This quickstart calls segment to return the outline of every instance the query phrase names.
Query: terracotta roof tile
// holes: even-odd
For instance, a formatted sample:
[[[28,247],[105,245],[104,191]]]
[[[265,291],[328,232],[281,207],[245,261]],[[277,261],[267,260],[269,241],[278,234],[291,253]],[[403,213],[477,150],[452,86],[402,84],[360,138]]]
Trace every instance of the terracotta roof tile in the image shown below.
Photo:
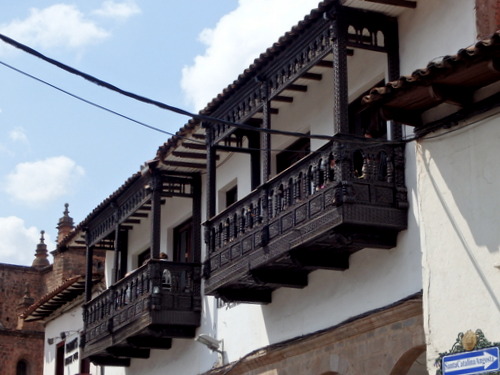
[[[489,63],[491,60],[500,58],[500,31],[496,31],[490,38],[480,41],[469,47],[461,49],[454,55],[448,55],[428,63],[427,67],[415,70],[410,76],[401,76],[398,80],[392,81],[381,87],[376,87],[371,90],[369,95],[365,96],[363,100],[364,104],[384,104],[392,100],[397,96],[422,86],[425,86],[444,78],[451,77],[456,72],[462,69],[466,68],[470,69],[473,65],[485,62]],[[483,82],[478,76],[462,76],[461,84],[480,87],[491,83],[491,76],[485,76]]]

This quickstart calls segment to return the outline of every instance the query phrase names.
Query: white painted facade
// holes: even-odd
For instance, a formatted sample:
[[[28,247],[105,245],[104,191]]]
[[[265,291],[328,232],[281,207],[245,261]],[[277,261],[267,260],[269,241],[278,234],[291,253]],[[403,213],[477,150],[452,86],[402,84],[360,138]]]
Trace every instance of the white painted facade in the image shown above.
[[[56,359],[59,347],[59,355],[63,355],[64,365],[64,375],[72,375],[80,373],[81,350],[79,345],[80,343],[80,334],[83,330],[82,309],[81,305],[82,299],[74,300],[70,305],[63,308],[48,321],[45,326],[44,366],[44,374],[56,374]],[[90,365],[90,373],[93,375],[104,375],[104,370],[98,366]]]
[[[459,332],[481,328],[491,341],[500,341],[500,330],[497,323],[500,316],[500,237],[498,228],[500,200],[497,194],[500,178],[494,152],[500,140],[497,113],[453,133],[435,139],[407,144],[405,169],[409,203],[408,228],[399,234],[396,247],[390,250],[366,249],[351,255],[349,269],[345,271],[316,271],[310,274],[308,286],[303,289],[279,289],[273,293],[273,301],[269,305],[221,304],[212,296],[204,296],[201,324],[197,333],[204,333],[223,341],[224,363],[231,363],[260,348],[337,325],[351,318],[387,306],[423,290],[424,321],[427,349],[427,370],[432,374],[437,353],[449,350]],[[476,34],[475,0],[418,0],[418,8],[404,10],[399,17],[400,66],[402,75],[409,74],[437,57],[453,53],[474,43]],[[223,360],[221,356],[193,340],[174,338],[171,350],[152,350],[149,359],[133,359],[129,368],[106,367],[106,375],[159,374],[198,374],[208,371]],[[308,93],[302,94],[273,120],[273,128],[315,134],[331,134],[333,130],[332,79],[327,69],[321,82],[310,84]],[[382,80],[387,79],[385,55],[373,52],[358,51],[349,59],[349,99],[353,100]],[[237,185],[239,199],[250,193],[250,157],[243,154],[224,154],[218,162],[217,175],[218,211],[225,209],[224,192]],[[172,256],[173,228],[191,217],[191,200],[175,198],[167,199],[162,209],[161,250]],[[129,240],[129,271],[137,267],[137,255],[148,248],[150,220],[144,220],[140,230],[132,230]],[[79,309],[58,317],[47,325],[46,337],[56,336],[67,326],[79,326]],[[287,137],[272,135],[272,149],[283,149],[291,143]],[[111,280],[114,253],[109,252],[106,261],[106,279]],[[53,374],[51,347],[46,347],[46,374]],[[317,150],[325,141],[312,140],[311,149]],[[203,189],[201,202],[207,202],[207,192]],[[202,208],[202,218],[206,218],[205,203]],[[274,175],[277,169],[274,163],[270,169]],[[411,135],[412,129],[407,127],[407,136]],[[206,252],[202,246],[202,260]]]
[[[428,354],[429,360],[437,357],[438,353],[450,350],[459,332],[482,330],[488,340],[492,342],[500,342],[500,330],[497,323],[500,316],[500,271],[498,267],[500,262],[500,233],[498,229],[500,203],[498,193],[500,178],[494,151],[500,142],[499,118],[498,113],[490,113],[488,117],[468,125],[452,133],[442,131],[439,138],[421,142],[417,151],[417,163],[419,171],[418,194],[423,197],[419,209],[421,213],[421,239],[423,256],[424,288],[426,292],[425,321],[429,337]]]

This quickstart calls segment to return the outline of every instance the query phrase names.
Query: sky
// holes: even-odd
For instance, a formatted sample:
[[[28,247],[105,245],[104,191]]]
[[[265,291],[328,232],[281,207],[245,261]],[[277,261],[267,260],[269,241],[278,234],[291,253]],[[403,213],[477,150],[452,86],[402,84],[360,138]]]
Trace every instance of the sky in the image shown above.
[[[49,250],[55,250],[58,219],[63,216],[64,204],[68,203],[71,216],[77,224],[118,188],[147,161],[153,159],[159,146],[170,137],[163,132],[174,133],[187,122],[188,118],[119,95],[73,75],[0,41],[0,263],[31,266],[42,229]],[[319,0],[142,0],[93,0],[79,1],[17,0],[2,3],[0,15],[0,33],[28,46],[49,57],[128,91],[192,112],[198,112],[230,83],[262,53],[318,5]],[[163,131],[155,131],[78,99],[74,95]]]

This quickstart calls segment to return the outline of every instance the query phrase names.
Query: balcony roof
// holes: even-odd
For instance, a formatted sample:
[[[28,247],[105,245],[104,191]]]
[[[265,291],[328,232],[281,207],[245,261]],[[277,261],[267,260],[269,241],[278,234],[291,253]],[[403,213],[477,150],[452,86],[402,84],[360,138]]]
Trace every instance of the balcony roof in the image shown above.
[[[395,120],[409,125],[424,126],[436,119],[436,115],[432,116],[431,110],[443,109],[445,105],[452,108],[440,113],[450,114],[462,110],[498,93],[500,80],[500,31],[498,31],[489,38],[478,42],[471,46],[459,50],[456,54],[444,56],[438,60],[431,61],[425,68],[416,70],[409,76],[404,76],[381,87],[373,88],[363,100],[366,105],[380,108],[387,119]]]
[[[355,8],[379,12],[391,16],[397,16],[405,10],[416,6],[417,1],[403,0],[323,0],[308,15],[264,52],[228,86],[199,112],[200,115],[210,116],[221,105],[248,81],[253,79],[265,68],[267,64],[279,55],[295,40],[300,36],[303,31],[310,27],[319,19],[323,17],[324,12],[331,8],[335,3],[339,2],[343,5]],[[193,173],[203,171],[206,166],[206,151],[204,143],[204,129],[201,128],[199,120],[191,119],[163,144],[158,149],[154,159],[144,164],[143,171],[149,166],[165,170],[184,173]],[[94,209],[58,246],[67,246],[76,240],[81,242],[83,230],[87,223],[112,201],[126,190],[143,174],[139,171],[126,180],[120,187]]]
[[[227,99],[233,95],[247,82],[254,79],[269,63],[278,56],[295,40],[300,36],[302,32],[313,25],[318,19],[323,18],[324,12],[330,9],[338,0],[325,0],[320,2],[316,8],[312,9],[310,13],[301,21],[281,37],[270,47],[264,52],[259,55],[248,68],[243,71],[240,75],[200,111],[199,114],[209,116],[217,110]],[[407,9],[416,7],[417,1],[399,0],[340,0],[341,4],[349,7],[379,12],[389,16],[397,16]],[[200,124],[198,120],[192,119],[172,137],[159,147],[156,158],[163,161],[167,164],[171,157],[173,151],[182,145],[183,140],[195,133],[200,133]]]
[[[27,322],[42,320],[48,317],[64,305],[74,300],[85,292],[85,277],[81,275],[78,275],[67,280],[62,284],[38,300],[25,311],[20,316]],[[94,285],[102,279],[102,275],[94,274],[93,277],[93,283]]]

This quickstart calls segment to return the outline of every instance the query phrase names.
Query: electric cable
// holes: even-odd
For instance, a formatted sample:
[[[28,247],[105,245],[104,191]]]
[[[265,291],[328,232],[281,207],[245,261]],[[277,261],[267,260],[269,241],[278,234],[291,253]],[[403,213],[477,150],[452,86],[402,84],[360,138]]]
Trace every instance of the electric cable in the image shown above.
[[[127,120],[154,131],[171,136],[175,136],[193,143],[205,145],[205,142],[194,139],[191,137],[179,135],[173,133],[148,124],[97,103],[68,91],[40,78],[33,75],[0,60],[0,64],[18,73],[50,87],[73,98]],[[396,141],[369,139],[353,135],[344,135],[342,139],[342,143],[359,143],[361,139],[365,141],[365,147],[375,147],[381,144],[394,143],[399,143]],[[245,147],[244,150],[249,151],[289,152],[290,153],[304,153],[300,150],[292,150],[284,148],[273,148],[267,149],[261,148]],[[319,151],[311,151],[308,153],[316,153]]]
[[[186,110],[157,101],[122,89],[114,85],[83,72],[49,57],[17,41],[0,33],[0,39],[6,43],[29,54],[34,56],[71,74],[79,76],[92,83],[125,96],[144,103],[153,105],[166,110],[189,117],[202,122],[217,123],[247,130],[265,132],[272,134],[299,137],[305,137],[313,139],[319,139],[330,140],[333,136],[314,134],[306,134],[298,132],[293,132],[271,129],[259,128],[249,125],[229,121],[205,115],[192,113]]]
[[[27,77],[46,85],[67,95],[83,102],[90,105],[135,123],[152,130],[171,136],[176,136],[176,134],[164,130],[145,123],[141,121],[135,119],[111,109],[79,96],[59,87],[52,84],[44,80],[19,69],[0,60],[0,64]],[[205,144],[205,142],[199,141],[195,139],[181,136],[177,135],[179,137],[193,142],[194,143]]]
[[[200,122],[204,122],[218,123],[246,130],[261,132],[277,135],[291,136],[299,138],[305,138],[325,140],[331,140],[336,139],[345,143],[354,142],[358,142],[362,139],[366,141],[367,139],[362,137],[351,135],[343,135],[339,136],[315,134],[262,128],[252,126],[247,124],[237,123],[201,114],[195,114],[183,109],[173,106],[127,91],[100,79],[46,56],[35,50],[0,33],[0,39],[6,43],[27,53],[43,60],[61,69],[70,73],[81,77],[90,82],[107,89],[138,101],[156,106],[163,109],[192,118]],[[6,63],[0,61],[0,64],[17,72],[66,94],[74,98],[145,127],[158,132],[171,136],[176,136],[191,142],[201,144],[206,143],[191,138],[175,134],[150,125],[125,115],[67,91],[39,78],[14,67]],[[431,139],[443,136],[456,130],[451,128],[450,131],[429,137],[427,134],[411,137],[393,141],[378,139],[371,139],[366,143],[374,147],[381,144],[402,144],[416,141],[423,138],[427,139]],[[293,152],[293,150],[281,149],[272,149],[246,148],[246,150],[255,151],[273,151],[278,152],[282,151]]]

